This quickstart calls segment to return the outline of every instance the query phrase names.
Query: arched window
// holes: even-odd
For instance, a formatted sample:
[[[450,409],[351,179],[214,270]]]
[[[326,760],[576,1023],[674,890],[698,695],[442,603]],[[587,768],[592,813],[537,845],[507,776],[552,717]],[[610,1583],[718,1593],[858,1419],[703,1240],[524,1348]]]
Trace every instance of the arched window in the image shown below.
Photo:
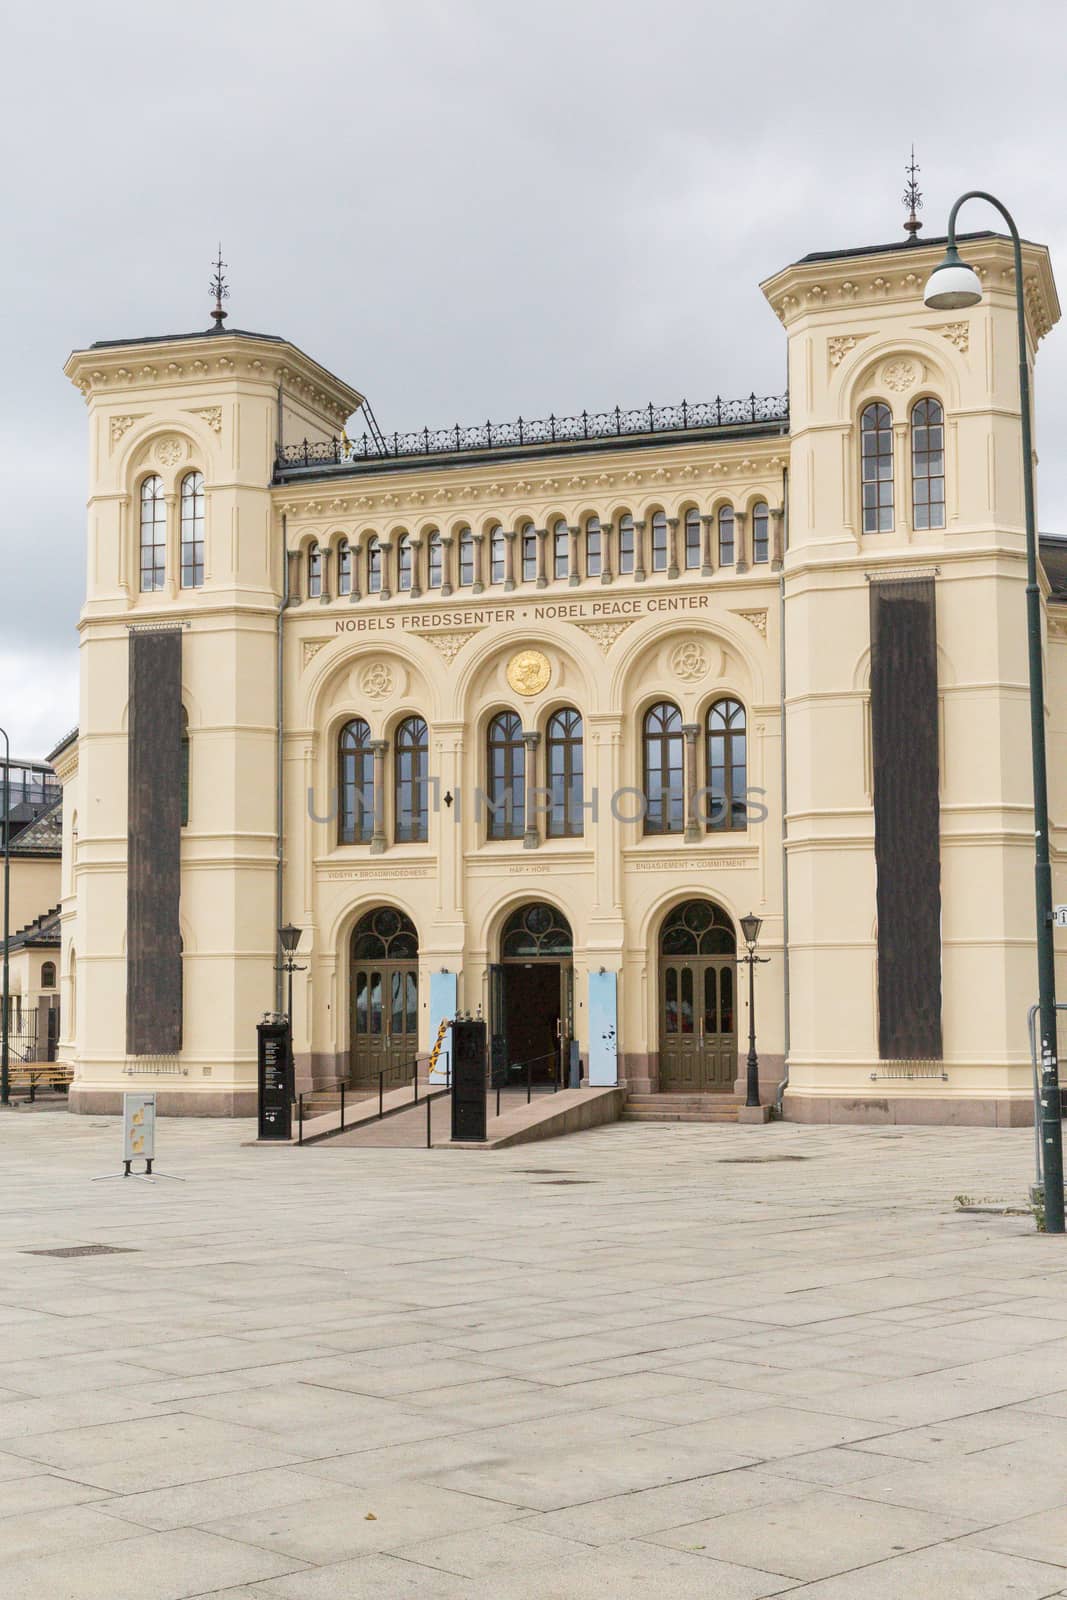
[[[408,717],[397,728],[394,749],[395,775],[395,838],[397,843],[425,841],[427,837],[428,809],[428,731],[426,722],[420,717]]]
[[[865,407],[861,417],[861,471],[864,532],[892,531],[894,518],[892,417],[888,406],[878,401]]]
[[[692,900],[675,907],[664,920],[660,935],[660,951],[662,955],[699,956],[734,955],[736,951],[736,936],[730,918],[721,908],[711,902],[703,900]]]
[[[200,588],[204,581],[204,480],[201,472],[195,471],[186,474],[182,480],[180,498],[181,540],[181,588]]]
[[[720,508],[718,515],[718,554],[719,566],[732,566],[735,561],[735,521],[733,507],[726,505]]]
[[[391,907],[380,907],[366,913],[358,922],[352,936],[352,956],[354,961],[381,960],[409,960],[418,956],[418,935],[414,925],[406,914]]]
[[[716,701],[709,709],[706,722],[707,762],[708,787],[711,792],[704,813],[709,831],[747,829],[747,750],[745,709],[738,701],[729,698]]]
[[[644,790],[647,807],[644,826],[646,833],[669,833],[682,831],[684,820],[683,757],[682,717],[678,708],[668,701],[653,706],[645,715],[643,734],[644,772]]]
[[[585,575],[589,578],[602,576],[602,532],[600,520],[595,516],[590,516],[586,523],[585,546]]]
[[[469,527],[465,527],[460,530],[458,541],[458,581],[460,586],[472,586],[474,581],[474,543],[472,531]]]
[[[413,583],[413,552],[410,537],[405,533],[399,540],[397,557],[398,569],[398,591],[410,591]]]
[[[752,542],[754,563],[768,563],[770,555],[769,522],[769,512],[766,503],[759,502],[752,509]]]
[[[308,598],[321,598],[323,583],[323,558],[319,543],[312,543],[308,550]]]
[[[435,530],[429,534],[428,545],[428,588],[441,588],[443,577],[443,552],[442,537],[439,531]]]
[[[506,543],[503,529],[499,524],[490,529],[489,539],[490,561],[490,583],[499,585],[505,581],[506,573]]]
[[[140,587],[142,592],[160,591],[164,588],[166,559],[166,507],[162,479],[156,474],[142,481],[140,493]]]
[[[349,596],[352,592],[353,556],[351,545],[347,539],[343,538],[338,543],[337,557],[338,561],[337,573],[338,595]]]
[[[537,902],[520,907],[508,917],[501,934],[501,958],[518,959],[544,957],[550,959],[562,956],[570,956],[573,952],[573,935],[567,919],[553,907],[543,902]]]
[[[42,988],[54,988],[56,984],[56,964],[52,961],[47,961],[42,964],[40,984]]]
[[[911,438],[914,529],[919,530],[945,527],[945,486],[944,415],[942,405],[934,398],[924,398],[915,403],[911,413]]]
[[[699,568],[702,563],[701,538],[701,518],[697,508],[691,507],[686,512],[684,525],[685,547],[685,569],[690,570]]]
[[[188,715],[187,711],[183,706],[181,716],[180,755],[180,810],[181,826],[185,827],[189,824],[190,802],[190,741]]]
[[[523,582],[535,582],[537,575],[537,536],[533,524],[527,524],[523,529],[521,535],[522,577]]]
[[[618,570],[621,575],[633,574],[635,567],[635,529],[633,516],[626,512],[618,520]]]
[[[370,728],[363,718],[355,718],[343,727],[339,737],[338,760],[338,843],[345,844],[369,842],[373,835],[374,811],[373,764]]]
[[[502,712],[492,718],[487,728],[487,781],[488,815],[487,836],[491,839],[507,839],[522,838],[525,828],[525,748],[522,737],[522,726],[519,718],[514,712]]]
[[[657,511],[651,519],[651,546],[652,570],[656,572],[666,571],[668,566],[668,527],[665,512]]]
[[[577,837],[583,834],[583,788],[584,772],[583,727],[581,715],[571,707],[553,713],[547,724],[546,737],[546,777],[549,799],[546,823],[547,835],[555,837]]]
[[[553,530],[553,577],[555,581],[566,581],[569,571],[569,527],[565,521],[561,520],[555,523]]]
[[[378,537],[373,537],[368,541],[367,552],[367,593],[380,593],[382,589],[382,552]]]

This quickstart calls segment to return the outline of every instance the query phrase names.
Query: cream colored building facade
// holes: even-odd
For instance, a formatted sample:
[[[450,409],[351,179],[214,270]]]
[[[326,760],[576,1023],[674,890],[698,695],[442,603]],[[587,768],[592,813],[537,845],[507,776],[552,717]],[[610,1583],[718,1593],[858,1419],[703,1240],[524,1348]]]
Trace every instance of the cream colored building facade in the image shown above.
[[[986,289],[982,305],[957,317],[924,310],[921,287],[942,252],[934,242],[816,255],[783,269],[762,286],[784,334],[789,400],[579,419],[577,425],[381,438],[359,413],[363,397],[284,340],[230,330],[96,345],[67,361],[89,415],[88,588],[82,616],[80,734],[53,757],[65,787],[61,979],[64,1057],[74,1064],[73,1109],[114,1109],[128,1087],[157,1087],[162,1111],[239,1115],[255,1108],[255,1022],[280,1001],[276,928],[289,921],[301,930],[293,1019],[300,1084],[369,1083],[428,1051],[450,1005],[485,1014],[512,1067],[576,1042],[587,1079],[648,1089],[738,1093],[744,1078],[748,1017],[739,917],[762,917],[756,985],[762,1094],[800,1120],[1016,1122],[1030,1117],[1026,1012],[1036,985],[1024,606],[1025,573],[1011,251],[1007,239],[984,233],[965,242]],[[178,629],[186,800],[180,832],[180,1019],[167,1049],[131,1048],[131,653],[134,639]],[[893,694],[894,611],[879,611],[883,657],[871,662],[876,592],[903,602],[937,666],[916,771],[935,773],[916,803],[934,850],[914,892],[899,893],[900,817],[885,810],[910,746]],[[1048,690],[1057,874],[1062,876],[1067,630],[1048,604]],[[1060,315],[1047,251],[1024,246],[1031,356]],[[908,903],[921,910],[924,968],[909,974]],[[876,840],[875,769],[884,802]]]

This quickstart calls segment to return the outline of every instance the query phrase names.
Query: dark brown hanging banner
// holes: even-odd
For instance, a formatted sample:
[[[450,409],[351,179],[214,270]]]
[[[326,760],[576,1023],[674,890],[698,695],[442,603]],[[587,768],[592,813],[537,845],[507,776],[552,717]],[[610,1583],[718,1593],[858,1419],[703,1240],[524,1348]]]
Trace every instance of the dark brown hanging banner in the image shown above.
[[[870,582],[871,658],[871,702],[878,935],[879,1050],[882,1060],[942,1059],[938,712],[935,597],[932,577]]]
[[[131,631],[129,639],[127,954],[127,1009],[126,1046],[128,1055],[168,1055],[180,1052],[182,1041],[182,958],[179,914],[182,783],[181,629]]]

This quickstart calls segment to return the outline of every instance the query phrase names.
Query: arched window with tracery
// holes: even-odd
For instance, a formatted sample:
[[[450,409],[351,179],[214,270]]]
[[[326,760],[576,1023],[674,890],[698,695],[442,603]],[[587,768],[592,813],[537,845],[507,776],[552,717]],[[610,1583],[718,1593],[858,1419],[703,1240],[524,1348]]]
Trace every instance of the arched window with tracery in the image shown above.
[[[554,526],[552,536],[553,562],[553,577],[555,581],[566,581],[569,571],[569,526],[564,520],[558,520]]]
[[[586,522],[585,543],[585,577],[590,578],[602,576],[603,542],[601,522],[597,516],[590,516]]]
[[[863,529],[864,533],[892,531],[894,522],[893,449],[892,416],[889,407],[880,402],[874,402],[865,407],[861,416],[861,474]]]
[[[460,530],[458,540],[458,581],[460,586],[472,586],[474,582],[475,569],[474,552],[474,543],[472,531],[469,527],[465,527]]]
[[[487,730],[487,836],[491,839],[513,839],[523,837],[525,828],[525,750],[520,719],[513,711],[500,712],[490,720]]]
[[[370,728],[363,718],[354,718],[341,729],[338,748],[338,842],[342,844],[367,843],[373,836],[374,812],[373,759]]]
[[[685,558],[685,569],[692,570],[699,568],[702,563],[701,536],[701,519],[699,511],[696,507],[691,507],[686,511],[684,526]]]
[[[186,474],[182,480],[180,496],[181,558],[181,587],[185,589],[202,587],[204,580],[204,530],[205,516],[204,477],[198,470]]]
[[[443,552],[442,537],[439,531],[435,530],[430,533],[428,541],[428,588],[441,588],[443,579]]]
[[[662,511],[656,511],[651,520],[651,549],[652,571],[657,572],[667,571],[668,566],[668,526],[666,514]]]
[[[635,527],[633,515],[625,512],[618,520],[618,570],[621,575],[633,574],[635,569]]]
[[[732,506],[725,505],[720,508],[718,515],[718,563],[720,567],[731,566],[735,564],[735,518]]]
[[[353,563],[353,553],[350,543],[345,537],[339,541],[337,553],[337,574],[338,594],[342,596],[350,596],[352,591]]]
[[[490,582],[495,585],[504,583],[506,575],[506,542],[503,528],[499,524],[490,529],[489,540],[490,564]]]
[[[767,504],[759,501],[752,509],[752,542],[754,563],[767,563],[770,558],[770,545],[769,512]]]
[[[913,524],[916,530],[943,528],[945,524],[945,474],[944,413],[940,402],[933,398],[924,398],[916,402],[911,411],[911,425]]]
[[[160,591],[164,588],[166,564],[166,506],[162,479],[156,474],[143,479],[140,491],[140,587],[142,592]]]
[[[653,706],[645,715],[643,726],[643,774],[646,809],[644,831],[651,834],[681,832],[684,824],[684,793],[682,717],[678,707],[668,701]]]
[[[405,534],[399,539],[397,556],[398,572],[398,590],[402,592],[411,590],[413,582],[413,550],[409,535]]]
[[[565,708],[554,713],[549,719],[546,730],[546,785],[550,793],[546,821],[547,835],[554,837],[575,837],[583,835],[584,760],[583,725],[581,715],[574,708]]]
[[[399,724],[394,743],[395,798],[395,838],[398,843],[426,841],[428,834],[428,730],[426,722],[420,717],[409,717]]]
[[[368,541],[367,552],[367,593],[380,593],[382,589],[383,577],[383,566],[381,545],[377,537],[373,537]]]
[[[708,831],[747,829],[747,738],[745,709],[736,699],[724,698],[712,703],[706,718],[707,773],[710,793],[704,810]]]
[[[307,559],[308,571],[308,598],[321,598],[323,587],[323,558],[321,549],[318,543],[313,543],[309,546]]]

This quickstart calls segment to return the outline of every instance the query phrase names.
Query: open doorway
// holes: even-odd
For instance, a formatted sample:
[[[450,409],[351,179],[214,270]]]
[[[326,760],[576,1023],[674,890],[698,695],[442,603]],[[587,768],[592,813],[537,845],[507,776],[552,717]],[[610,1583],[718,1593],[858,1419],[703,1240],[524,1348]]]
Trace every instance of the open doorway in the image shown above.
[[[508,918],[501,935],[501,962],[492,968],[491,1005],[492,1054],[495,1074],[502,1083],[525,1081],[528,1063],[531,1084],[565,1083],[573,1025],[572,932],[565,916],[543,901],[522,906]]]

